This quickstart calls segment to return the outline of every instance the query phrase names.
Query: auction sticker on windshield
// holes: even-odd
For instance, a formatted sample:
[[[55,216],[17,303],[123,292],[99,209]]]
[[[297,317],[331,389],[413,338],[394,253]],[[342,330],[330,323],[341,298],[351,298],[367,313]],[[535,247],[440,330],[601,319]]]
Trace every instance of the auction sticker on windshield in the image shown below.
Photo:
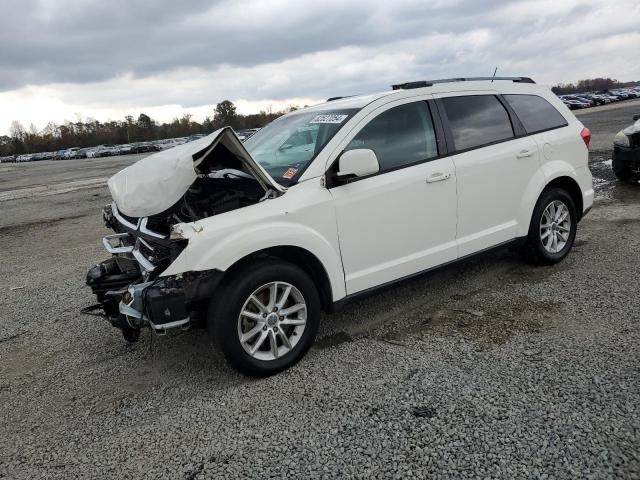
[[[281,176],[286,179],[291,179],[296,174],[297,170],[296,168],[290,168]]]
[[[343,122],[349,116],[344,114],[320,114],[315,117],[308,123],[313,124],[318,124],[322,123],[331,124],[338,124]]]

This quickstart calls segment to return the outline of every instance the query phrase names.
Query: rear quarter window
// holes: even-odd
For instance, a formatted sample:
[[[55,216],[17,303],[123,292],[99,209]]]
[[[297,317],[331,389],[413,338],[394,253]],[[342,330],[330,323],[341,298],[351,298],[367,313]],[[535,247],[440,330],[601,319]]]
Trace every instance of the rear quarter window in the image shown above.
[[[511,94],[509,95],[503,95],[503,97],[508,103],[514,111],[528,134],[532,134],[543,131],[566,126],[568,121],[545,99],[537,95]]]

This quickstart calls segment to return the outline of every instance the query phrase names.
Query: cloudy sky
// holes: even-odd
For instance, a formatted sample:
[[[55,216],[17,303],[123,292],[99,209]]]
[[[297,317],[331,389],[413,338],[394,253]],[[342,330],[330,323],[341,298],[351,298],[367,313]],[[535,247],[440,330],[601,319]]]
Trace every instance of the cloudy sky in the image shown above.
[[[523,1],[481,0],[324,0],[318,3],[289,0],[0,0],[0,134],[7,133],[12,119],[41,128],[48,122],[93,118],[103,121],[144,112],[163,122],[189,111],[198,121],[211,112],[217,102],[230,98],[242,113],[315,103],[330,96],[386,90],[391,83],[439,77],[490,75],[497,65],[499,75],[527,75],[542,83],[568,82],[595,76],[609,76],[622,80],[640,80],[640,3],[636,0],[545,0]]]

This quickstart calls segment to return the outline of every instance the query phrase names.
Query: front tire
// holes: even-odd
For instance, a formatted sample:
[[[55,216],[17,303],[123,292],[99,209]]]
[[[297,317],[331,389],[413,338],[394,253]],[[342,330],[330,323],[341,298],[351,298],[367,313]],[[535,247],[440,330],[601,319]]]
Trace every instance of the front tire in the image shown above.
[[[320,315],[320,299],[314,283],[302,269],[290,263],[276,259],[264,259],[248,264],[231,274],[212,300],[207,321],[208,332],[231,366],[245,375],[260,377],[272,375],[288,368],[298,362],[311,347],[318,330]]]
[[[550,265],[560,262],[567,256],[573,245],[577,229],[577,223],[578,219],[574,202],[571,196],[563,188],[549,187],[542,192],[534,209],[524,250],[525,256],[529,262],[538,265]]]
[[[615,158],[612,162],[612,169],[616,177],[621,181],[625,182],[629,182],[633,180],[634,176],[633,172],[628,164]]]
[[[140,329],[136,328],[135,328],[126,327],[122,328],[122,334],[125,339],[128,343],[135,343],[139,340],[140,334]]]

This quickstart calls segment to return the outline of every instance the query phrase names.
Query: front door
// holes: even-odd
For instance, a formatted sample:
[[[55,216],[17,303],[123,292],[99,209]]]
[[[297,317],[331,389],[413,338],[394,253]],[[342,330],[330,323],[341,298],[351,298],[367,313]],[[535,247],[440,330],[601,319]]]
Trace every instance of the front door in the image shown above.
[[[347,145],[346,149],[367,148],[374,150],[380,163],[380,173],[369,177],[355,179],[348,183],[332,187],[330,191],[334,198],[341,253],[345,274],[347,294],[351,294],[417,273],[457,258],[456,235],[457,208],[455,170],[451,158],[439,158],[432,118],[426,102],[420,101],[383,109],[366,124]]]

